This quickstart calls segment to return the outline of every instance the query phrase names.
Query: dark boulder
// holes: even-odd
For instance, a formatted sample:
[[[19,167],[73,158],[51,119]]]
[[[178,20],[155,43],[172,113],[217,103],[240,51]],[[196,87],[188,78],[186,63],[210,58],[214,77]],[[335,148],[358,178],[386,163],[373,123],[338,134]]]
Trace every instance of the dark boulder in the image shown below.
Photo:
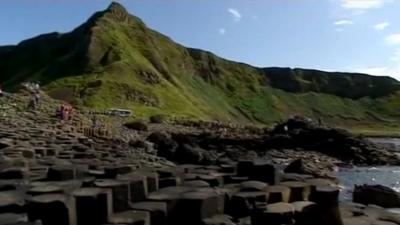
[[[284,169],[285,174],[286,173],[290,173],[301,174],[306,174],[305,168],[304,168],[303,164],[302,159],[298,159],[293,161]]]
[[[285,122],[279,124],[273,129],[271,133],[276,134],[289,133],[299,129],[309,129],[314,127],[314,124],[306,119],[306,118],[297,117],[288,120]]]
[[[264,143],[264,144],[266,148],[275,148],[279,149],[286,148],[295,148],[296,146],[293,139],[290,135],[286,134],[274,134],[270,136],[267,136]]]
[[[157,154],[162,157],[164,157],[168,159],[173,159],[175,156],[176,149],[178,145],[168,134],[161,132],[155,132],[151,134],[150,134],[147,139],[148,141],[154,143],[154,148],[157,149],[158,153]]]
[[[187,144],[193,146],[197,146],[197,142],[196,137],[188,134],[176,133],[171,135],[172,139],[176,141],[179,145]]]
[[[279,124],[264,138],[264,147],[271,149],[296,149],[319,152],[339,159],[348,163],[352,163],[358,165],[399,165],[400,161],[394,152],[385,149],[360,136],[353,135],[345,130],[319,126],[309,118],[304,118],[298,117]]]
[[[208,151],[198,146],[194,146],[187,144],[181,144],[176,150],[176,154],[174,159],[172,160],[179,163],[188,164],[194,164],[209,165],[213,164],[217,161],[218,157],[214,152],[210,151]]]
[[[9,145],[5,143],[1,143],[0,141],[0,149],[3,149],[9,147]]]
[[[362,185],[358,186],[356,185],[354,189],[353,196],[353,202],[360,203],[366,205],[371,204],[378,205],[385,208],[396,208],[400,207],[400,193],[388,187],[380,185]]]
[[[160,124],[164,123],[166,121],[166,117],[164,115],[158,114],[156,115],[154,115],[149,118],[149,119],[151,123]]]
[[[144,148],[146,147],[146,143],[144,141],[138,140],[132,140],[130,141],[129,142],[129,146],[136,148]]]
[[[135,130],[138,131],[146,131],[148,130],[148,126],[147,126],[146,122],[145,122],[141,120],[137,120],[135,121],[126,123],[123,125],[129,129]]]
[[[19,168],[8,168],[0,171],[0,179],[23,179],[24,177],[24,173],[23,169]]]
[[[198,146],[194,147],[188,144],[183,144],[178,147],[176,153],[176,161],[180,163],[186,163],[199,164],[203,159],[203,154],[204,150],[199,148]]]

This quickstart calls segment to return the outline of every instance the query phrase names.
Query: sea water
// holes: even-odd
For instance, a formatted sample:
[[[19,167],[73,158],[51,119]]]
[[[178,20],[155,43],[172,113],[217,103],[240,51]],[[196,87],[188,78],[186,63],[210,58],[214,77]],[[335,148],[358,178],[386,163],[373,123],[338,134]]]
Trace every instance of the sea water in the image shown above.
[[[383,166],[381,167],[364,167],[342,168],[339,169],[338,174],[341,183],[340,185],[342,189],[340,199],[343,201],[352,201],[352,192],[354,188],[354,185],[360,185],[365,184],[376,185],[378,184],[390,187],[400,192],[400,167],[390,166]],[[395,145],[395,151],[399,151],[400,147],[400,138],[375,138],[369,140],[379,143],[391,144]]]

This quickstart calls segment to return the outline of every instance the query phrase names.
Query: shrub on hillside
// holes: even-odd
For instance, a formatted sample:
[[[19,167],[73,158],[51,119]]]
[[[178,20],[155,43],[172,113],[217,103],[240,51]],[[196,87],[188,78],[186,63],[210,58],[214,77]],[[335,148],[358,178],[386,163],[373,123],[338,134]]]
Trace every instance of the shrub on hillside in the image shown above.
[[[137,120],[135,121],[126,123],[123,125],[129,129],[140,131],[146,131],[148,130],[148,126],[147,126],[146,122],[145,122],[142,120]]]
[[[165,122],[166,118],[165,116],[161,114],[156,114],[158,115],[154,115],[150,117],[150,121],[151,123],[155,123],[160,124]]]

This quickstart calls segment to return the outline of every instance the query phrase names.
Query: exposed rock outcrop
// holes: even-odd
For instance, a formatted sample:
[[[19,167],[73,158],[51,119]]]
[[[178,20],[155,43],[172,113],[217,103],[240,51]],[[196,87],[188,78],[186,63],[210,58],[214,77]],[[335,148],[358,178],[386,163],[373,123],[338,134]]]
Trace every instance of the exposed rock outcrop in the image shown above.
[[[337,158],[346,162],[358,165],[399,165],[400,161],[396,154],[371,142],[364,138],[350,134],[350,133],[344,130],[320,126],[313,122],[305,118],[294,118],[278,125],[270,132],[266,138],[264,143],[266,148],[283,149],[302,149],[320,152],[333,157]]]

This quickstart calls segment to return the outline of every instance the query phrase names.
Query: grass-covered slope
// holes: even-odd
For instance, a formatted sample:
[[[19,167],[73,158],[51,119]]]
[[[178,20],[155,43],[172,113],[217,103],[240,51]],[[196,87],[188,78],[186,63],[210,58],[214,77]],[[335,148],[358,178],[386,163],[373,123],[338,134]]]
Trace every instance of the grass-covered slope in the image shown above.
[[[22,42],[15,46],[0,47],[0,82],[11,90],[15,90],[19,83],[27,80],[40,81],[49,94],[54,97],[66,100],[80,106],[101,109],[112,107],[131,108],[141,117],[159,113],[167,114],[171,116],[186,117],[209,120],[214,119],[244,123],[248,122],[270,124],[294,114],[303,114],[339,125],[363,127],[374,127],[378,124],[386,127],[400,119],[399,82],[389,77],[377,77],[360,74],[330,73],[313,70],[278,68],[257,68],[252,66],[223,59],[205,51],[183,47],[165,36],[148,28],[140,19],[130,15],[121,5],[114,3],[104,11],[96,13],[85,23],[69,33],[63,34],[55,33],[42,35]]]

